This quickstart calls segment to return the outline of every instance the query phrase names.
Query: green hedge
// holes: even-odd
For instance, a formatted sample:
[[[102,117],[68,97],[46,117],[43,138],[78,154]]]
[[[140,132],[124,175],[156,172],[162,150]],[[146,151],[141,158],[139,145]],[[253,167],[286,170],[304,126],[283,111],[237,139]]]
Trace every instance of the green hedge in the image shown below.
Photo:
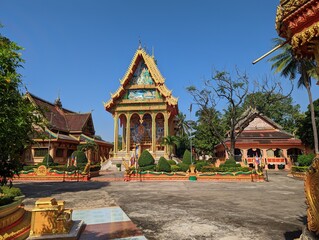
[[[155,161],[152,155],[146,150],[144,150],[138,160],[139,167],[145,167],[150,165],[154,165]]]
[[[180,166],[176,165],[171,165],[171,170],[172,172],[176,172],[181,171],[181,170]]]
[[[156,169],[156,165],[154,164],[152,165],[145,166],[143,167],[139,167],[139,171],[155,171]]]
[[[157,165],[156,170],[160,172],[171,172],[171,166],[167,160],[163,157],[160,157],[160,158]]]
[[[201,172],[241,172],[239,171],[244,172],[248,172],[252,170],[248,167],[226,167],[220,168],[209,165],[210,166],[206,166],[202,167]]]
[[[179,162],[177,166],[181,169],[179,170],[185,172],[188,171],[189,168],[189,164],[186,164],[182,162],[180,164]]]
[[[292,172],[305,172],[310,168],[308,166],[292,166]]]
[[[197,171],[201,171],[202,167],[209,165],[208,164],[208,162],[203,160],[201,161],[197,161],[196,164],[196,169]]]

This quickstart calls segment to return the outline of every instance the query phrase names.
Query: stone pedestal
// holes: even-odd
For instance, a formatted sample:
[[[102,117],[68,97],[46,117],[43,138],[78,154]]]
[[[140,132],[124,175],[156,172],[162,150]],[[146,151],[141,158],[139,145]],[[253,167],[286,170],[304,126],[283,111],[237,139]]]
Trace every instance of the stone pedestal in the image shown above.
[[[28,240],[41,239],[78,239],[80,235],[82,229],[84,225],[83,221],[74,222],[71,218],[72,216],[72,209],[64,209],[64,201],[57,201],[53,198],[42,198],[37,200],[34,209],[32,209],[31,227],[30,234]]]

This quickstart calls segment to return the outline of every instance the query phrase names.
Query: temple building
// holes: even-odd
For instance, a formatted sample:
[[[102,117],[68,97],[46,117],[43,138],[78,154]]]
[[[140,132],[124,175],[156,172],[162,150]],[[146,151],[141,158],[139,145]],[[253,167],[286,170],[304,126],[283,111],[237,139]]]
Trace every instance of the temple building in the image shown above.
[[[24,152],[22,159],[25,164],[32,165],[42,162],[45,155],[49,152],[54,161],[60,164],[66,164],[72,153],[76,150],[78,145],[88,143],[94,143],[98,146],[96,151],[90,150],[86,151],[87,159],[93,163],[105,162],[109,158],[109,154],[112,150],[113,144],[105,141],[95,135],[94,125],[91,113],[77,113],[63,108],[59,97],[53,104],[30,93],[26,93],[26,96],[30,102],[34,104],[40,111],[36,113],[43,119],[44,129],[38,126],[34,126],[37,133],[34,137],[34,144]]]
[[[143,150],[147,150],[157,159],[162,156],[168,157],[168,147],[162,144],[163,138],[169,135],[175,135],[174,124],[174,118],[178,113],[178,99],[172,96],[172,91],[168,90],[165,85],[165,81],[158,68],[154,56],[149,55],[143,48],[139,47],[134,56],[124,76],[120,81],[120,85],[117,91],[111,95],[111,99],[104,105],[106,111],[110,112],[114,119],[114,143],[113,160],[120,160],[123,158],[128,159],[133,157],[137,158]]]
[[[297,156],[303,153],[309,153],[312,151],[304,145],[301,140],[296,138],[291,134],[283,130],[281,126],[276,123],[269,118],[259,113],[254,109],[248,109],[249,113],[245,119],[239,123],[236,129],[240,129],[243,127],[244,129],[238,137],[236,141],[235,160],[243,166],[255,167],[258,162],[264,165],[266,169],[271,168],[275,169],[282,168],[289,169],[294,161],[296,161]],[[229,157],[223,145],[221,143],[215,147],[217,157],[222,161],[223,161]],[[225,145],[230,148],[230,140],[226,139]]]

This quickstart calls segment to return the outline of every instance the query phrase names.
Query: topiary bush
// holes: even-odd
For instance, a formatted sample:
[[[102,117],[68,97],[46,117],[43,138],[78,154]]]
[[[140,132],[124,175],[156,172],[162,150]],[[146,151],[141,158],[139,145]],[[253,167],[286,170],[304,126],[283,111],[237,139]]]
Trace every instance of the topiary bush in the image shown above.
[[[173,160],[167,160],[170,165],[173,166],[171,165],[176,165],[176,162]]]
[[[163,157],[160,157],[160,158],[157,165],[156,170],[160,172],[171,172],[171,166],[167,160]]]
[[[191,152],[189,150],[185,150],[182,161],[185,165],[186,164],[190,165],[191,163]],[[194,159],[193,158],[193,163],[195,163]]]
[[[180,170],[184,172],[188,171],[189,167],[189,164],[186,164],[182,162],[180,164],[179,162],[177,166],[181,169]]]
[[[84,152],[82,151],[77,150],[73,152],[72,155],[73,158],[76,158],[77,166],[82,165],[86,165],[88,162],[88,160]]]
[[[140,168],[143,167],[151,165],[154,165],[155,160],[154,159],[152,155],[146,150],[144,150],[138,160],[138,163]]]
[[[228,159],[224,162],[226,163],[221,164],[220,167],[221,168],[228,168],[241,167],[241,165],[236,163],[236,161],[232,158]]]
[[[42,164],[39,165],[53,166],[56,165],[56,164],[53,159],[51,155],[47,154],[46,154],[43,159]]]
[[[310,166],[315,156],[314,154],[309,154],[307,155],[299,155],[297,159],[297,164],[298,162],[299,166]]]

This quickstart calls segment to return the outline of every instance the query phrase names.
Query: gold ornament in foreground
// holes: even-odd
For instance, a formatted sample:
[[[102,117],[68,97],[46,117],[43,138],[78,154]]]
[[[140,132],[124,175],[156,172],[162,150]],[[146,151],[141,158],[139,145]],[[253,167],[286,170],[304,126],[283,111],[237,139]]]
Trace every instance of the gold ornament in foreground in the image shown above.
[[[316,156],[313,162],[306,175],[305,182],[305,187],[306,201],[308,206],[307,213],[308,229],[319,235],[319,156]]]

